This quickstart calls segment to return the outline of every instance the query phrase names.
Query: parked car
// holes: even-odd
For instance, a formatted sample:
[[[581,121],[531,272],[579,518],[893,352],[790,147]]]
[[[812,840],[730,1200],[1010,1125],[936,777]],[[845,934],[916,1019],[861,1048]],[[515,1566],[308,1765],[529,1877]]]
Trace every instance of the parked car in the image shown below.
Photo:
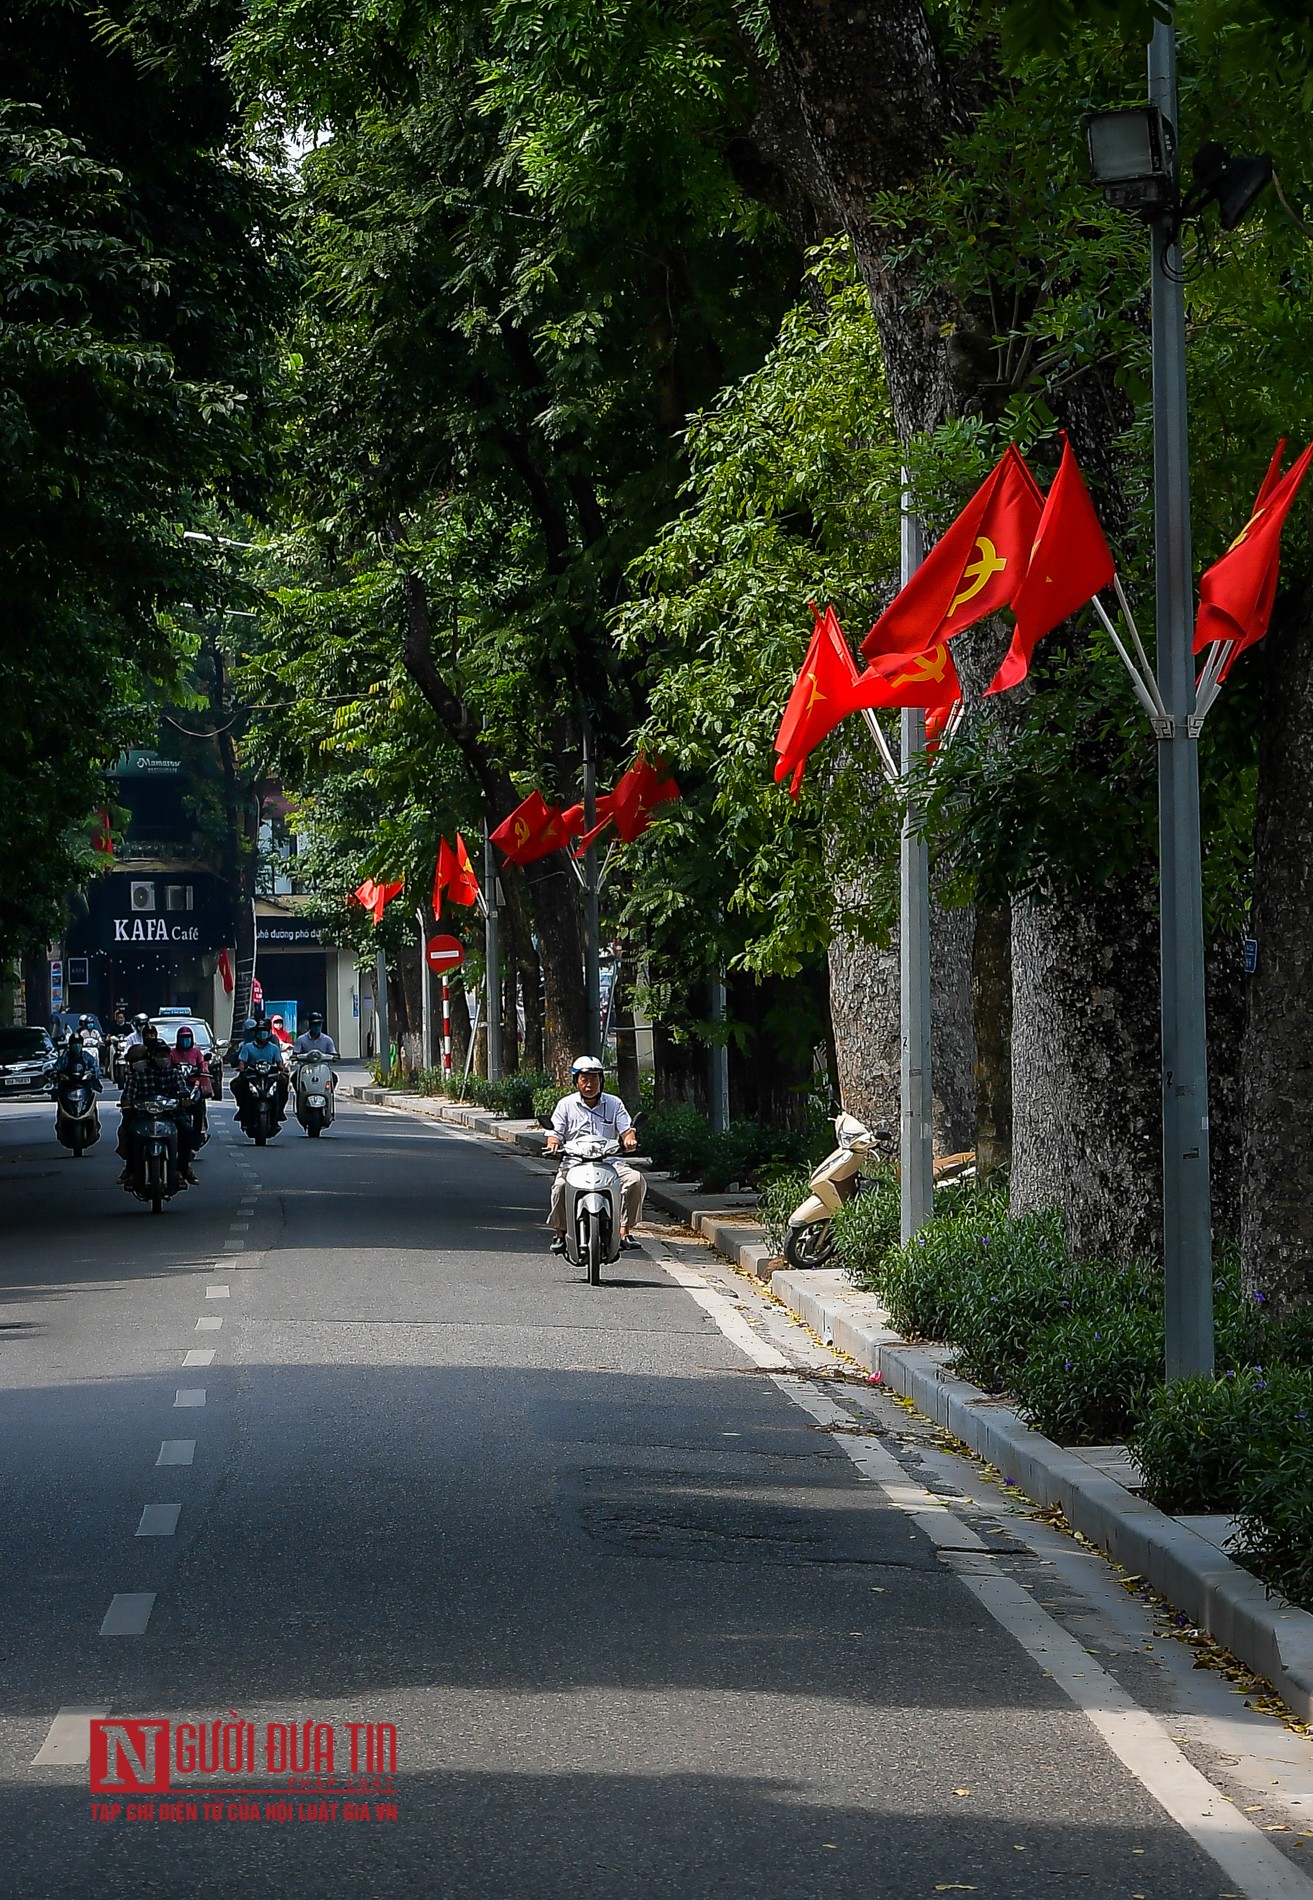
[[[30,1094],[50,1095],[57,1055],[55,1044],[46,1030],[37,1026],[0,1028],[0,1098]]]
[[[223,1054],[215,1041],[211,1027],[206,1020],[181,1009],[174,1011],[166,1008],[152,1018],[152,1023],[170,1048],[175,1046],[178,1030],[188,1028],[192,1031],[196,1048],[205,1056],[211,1080],[211,1099],[220,1100],[222,1085]]]

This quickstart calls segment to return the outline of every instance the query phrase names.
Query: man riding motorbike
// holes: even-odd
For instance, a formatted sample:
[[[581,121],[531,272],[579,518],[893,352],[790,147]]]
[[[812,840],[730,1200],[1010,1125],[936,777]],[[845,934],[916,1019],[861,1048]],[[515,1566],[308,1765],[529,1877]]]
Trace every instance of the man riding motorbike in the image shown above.
[[[156,1029],[148,1022],[143,1042],[134,1047],[130,1055],[128,1074],[121,1095],[121,1114],[117,1151],[125,1164],[119,1179],[121,1186],[129,1183],[133,1170],[131,1139],[132,1111],[148,1100],[156,1098],[173,1104],[168,1116],[178,1128],[178,1172],[183,1182],[193,1186],[198,1182],[192,1168],[194,1145],[191,1115],[179,1093],[189,1087],[187,1079],[180,1076],[171,1060],[171,1053]]]
[[[127,1039],[127,1049],[143,1046],[146,1040],[147,1033],[151,1028],[150,1018],[146,1012],[138,1012],[132,1017],[131,1032]]]
[[[560,1098],[553,1113],[545,1151],[555,1155],[565,1142],[587,1134],[606,1141],[617,1140],[628,1153],[637,1149],[637,1136],[622,1098],[603,1092],[604,1067],[598,1058],[586,1055],[577,1057],[571,1068],[578,1093]],[[619,1244],[626,1249],[636,1246],[630,1232],[641,1216],[646,1184],[641,1173],[616,1159],[612,1163],[621,1181],[623,1192]],[[565,1193],[567,1162],[562,1162],[552,1187],[548,1224],[554,1232],[550,1252],[565,1253]]]
[[[70,1031],[51,1073],[55,1075],[82,1067],[89,1071],[94,1080],[96,1091],[100,1092],[102,1085],[98,1056],[95,1048],[84,1041],[80,1029]]]
[[[269,1023],[263,1019],[248,1018],[245,1037],[238,1052],[237,1071],[233,1084],[233,1093],[237,1104],[239,1120],[247,1110],[251,1100],[249,1074],[255,1068],[270,1068],[277,1071],[275,1103],[277,1118],[280,1123],[285,1119],[288,1090],[288,1080],[279,1046],[273,1036]]]
[[[313,1011],[309,1014],[307,1031],[297,1037],[293,1051],[298,1057],[306,1055],[319,1056],[335,1059],[338,1053],[333,1040],[324,1030],[324,1015],[318,1011]]]

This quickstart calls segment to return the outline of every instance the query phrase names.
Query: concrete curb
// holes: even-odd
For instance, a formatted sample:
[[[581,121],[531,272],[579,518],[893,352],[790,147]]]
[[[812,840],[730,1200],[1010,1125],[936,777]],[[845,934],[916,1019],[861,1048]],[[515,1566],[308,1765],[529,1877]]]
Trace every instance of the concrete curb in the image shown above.
[[[1032,1430],[1008,1403],[985,1393],[949,1371],[950,1347],[909,1347],[891,1327],[876,1296],[854,1290],[840,1270],[797,1271],[773,1267],[761,1226],[726,1215],[751,1207],[756,1197],[708,1197],[693,1184],[648,1176],[648,1199],[702,1235],[731,1262],[767,1281],[774,1295],[816,1334],[873,1373],[1045,1508],[1057,1506],[1073,1528],[1184,1612],[1202,1630],[1272,1686],[1302,1722],[1313,1722],[1313,1616],[1269,1595],[1262,1583],[1187,1524],[1162,1513],[1082,1457]],[[345,1083],[343,1091],[371,1103],[408,1110],[494,1137],[524,1152],[542,1155],[546,1134],[533,1123],[514,1122],[464,1106]]]
[[[892,1329],[878,1299],[854,1290],[839,1271],[776,1271],[771,1290],[813,1331],[859,1362],[1003,1474],[1042,1507],[1058,1506],[1071,1526],[1183,1611],[1201,1629],[1269,1683],[1303,1722],[1313,1720],[1313,1616],[1286,1603],[1199,1533],[1130,1492],[1076,1452],[1065,1450],[1028,1426],[1012,1407],[953,1375],[949,1347],[908,1347]]]

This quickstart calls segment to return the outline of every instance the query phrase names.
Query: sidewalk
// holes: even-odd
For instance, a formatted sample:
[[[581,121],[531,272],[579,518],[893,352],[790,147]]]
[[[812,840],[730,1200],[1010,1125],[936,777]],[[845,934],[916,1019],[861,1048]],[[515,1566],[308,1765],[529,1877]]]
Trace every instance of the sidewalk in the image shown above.
[[[754,1275],[816,1336],[863,1367],[974,1452],[1042,1508],[1059,1508],[1070,1526],[1185,1613],[1197,1627],[1271,1685],[1302,1722],[1313,1722],[1313,1615],[1292,1607],[1225,1555],[1222,1547],[1233,1528],[1228,1517],[1172,1517],[1137,1496],[1138,1475],[1124,1445],[1064,1449],[1028,1426],[1006,1400],[988,1394],[952,1374],[950,1347],[908,1345],[892,1328],[877,1297],[854,1289],[840,1270],[793,1271],[771,1260],[762,1226],[752,1219],[755,1195],[719,1195],[648,1173],[648,1201],[702,1236],[735,1266]],[[454,1123],[531,1154],[542,1155],[546,1133],[534,1122],[518,1122],[434,1098],[392,1093],[350,1080],[343,1074],[343,1090],[361,1099]]]

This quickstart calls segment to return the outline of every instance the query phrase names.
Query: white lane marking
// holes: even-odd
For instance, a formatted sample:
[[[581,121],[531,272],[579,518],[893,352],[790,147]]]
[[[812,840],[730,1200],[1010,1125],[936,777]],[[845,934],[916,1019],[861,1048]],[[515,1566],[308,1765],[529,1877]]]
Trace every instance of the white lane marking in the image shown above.
[[[90,1755],[90,1724],[93,1719],[104,1719],[110,1712],[110,1705],[65,1705],[60,1707],[33,1762],[32,1766],[87,1766]]]
[[[228,1240],[223,1243],[222,1251],[228,1253],[232,1253],[244,1250],[246,1243],[244,1240]]]
[[[157,1466],[173,1466],[192,1465],[196,1440],[166,1440],[161,1443],[160,1452],[156,1462]]]
[[[1249,1900],[1313,1900],[1313,1883],[1186,1759],[1157,1718],[1142,1708],[1070,1633],[1061,1627],[1014,1579],[987,1568],[973,1570],[971,1554],[988,1547],[940,1498],[919,1485],[877,1439],[845,1434],[837,1441],[863,1476],[875,1482],[891,1504],[913,1520],[941,1548],[947,1546],[964,1554],[967,1562],[948,1566],[1003,1628],[1037,1661],[1089,1720],[1111,1751],[1167,1813],[1223,1870]],[[660,1263],[691,1292],[731,1341],[749,1350],[737,1333],[741,1327],[760,1350],[766,1350],[729,1301],[718,1295],[699,1299],[699,1289],[708,1287],[702,1275],[665,1261]],[[800,1369],[790,1368],[789,1375],[771,1382],[820,1423],[853,1423],[852,1415],[809,1385]]]
[[[195,1331],[217,1331],[223,1327],[223,1319],[218,1316],[202,1316],[196,1320]]]
[[[141,1537],[171,1536],[175,1534],[181,1509],[181,1503],[150,1503],[144,1507],[135,1535]]]
[[[184,1368],[193,1367],[204,1367],[212,1364],[216,1356],[215,1349],[191,1349],[184,1355],[183,1364]]]
[[[242,1233],[248,1231],[250,1223],[247,1221],[238,1221],[230,1224],[229,1234]]]
[[[230,1297],[230,1288],[228,1284],[216,1285],[208,1286],[205,1290],[205,1298],[210,1299],[222,1299]]]
[[[793,1369],[790,1360],[776,1348],[762,1341],[740,1314],[724,1296],[713,1290],[704,1276],[678,1262],[666,1259],[657,1262],[711,1316],[728,1339],[762,1367],[776,1369]]]
[[[202,1407],[206,1405],[207,1397],[206,1388],[181,1388],[176,1390],[174,1404],[175,1408],[189,1408]]]
[[[145,1633],[153,1608],[156,1592],[122,1593],[114,1595],[100,1627],[100,1636],[133,1636]]]

